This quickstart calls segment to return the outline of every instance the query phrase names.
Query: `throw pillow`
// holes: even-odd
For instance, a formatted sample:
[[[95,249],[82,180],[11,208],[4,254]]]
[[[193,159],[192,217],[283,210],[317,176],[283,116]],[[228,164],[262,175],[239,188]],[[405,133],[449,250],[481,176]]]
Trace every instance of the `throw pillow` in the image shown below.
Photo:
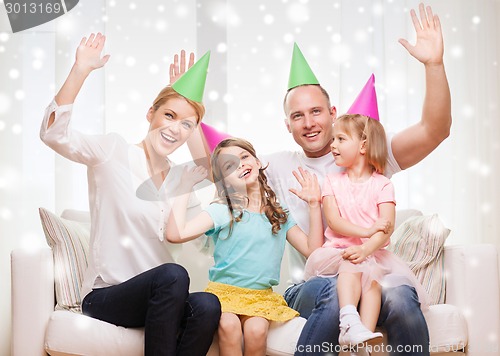
[[[401,224],[394,232],[391,237],[391,244],[387,247],[407,263],[429,295],[429,304],[444,304],[445,296],[444,245],[444,243],[450,232],[450,230],[443,225],[437,214],[426,216],[415,216],[408,219]]]
[[[47,210],[41,207],[39,211],[42,225],[47,241],[53,252],[54,264],[54,272],[56,299],[57,302],[56,309],[64,309],[77,312],[81,312],[81,289],[84,273],[87,267],[87,258],[89,251],[89,239],[90,233],[88,225],[83,224],[61,218]]]

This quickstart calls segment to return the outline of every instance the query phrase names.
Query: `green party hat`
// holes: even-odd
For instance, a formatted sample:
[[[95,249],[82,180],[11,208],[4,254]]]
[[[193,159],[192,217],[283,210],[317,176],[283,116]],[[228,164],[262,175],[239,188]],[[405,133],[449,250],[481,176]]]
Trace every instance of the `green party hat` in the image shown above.
[[[288,90],[298,86],[308,84],[319,84],[319,82],[315,76],[298,46],[296,42],[294,45],[288,85]]]
[[[206,79],[208,66],[210,58],[210,51],[208,51],[186,72],[171,86],[176,92],[185,97],[196,102],[202,102]]]

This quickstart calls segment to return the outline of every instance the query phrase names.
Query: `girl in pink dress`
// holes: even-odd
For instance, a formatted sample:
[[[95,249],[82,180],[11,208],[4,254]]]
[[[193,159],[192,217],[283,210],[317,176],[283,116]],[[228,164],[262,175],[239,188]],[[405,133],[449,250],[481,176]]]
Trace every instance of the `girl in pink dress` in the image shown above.
[[[388,286],[407,284],[416,288],[421,303],[425,308],[426,300],[425,292],[407,265],[392,253],[384,249],[389,243],[395,221],[395,202],[393,185],[390,180],[383,175],[388,152],[386,134],[380,122],[363,115],[349,114],[338,117],[333,128],[334,137],[331,146],[336,165],[346,168],[344,172],[331,174],[326,177],[322,191],[323,208],[328,227],[325,233],[326,241],[322,247],[314,251],[307,260],[305,271],[305,280],[318,276],[333,276],[338,275],[337,288],[340,310],[340,327],[339,344],[344,345],[357,345],[368,341],[373,342],[382,337],[382,333],[374,332],[377,323],[381,301],[381,283]],[[359,302],[359,314],[357,308]]]

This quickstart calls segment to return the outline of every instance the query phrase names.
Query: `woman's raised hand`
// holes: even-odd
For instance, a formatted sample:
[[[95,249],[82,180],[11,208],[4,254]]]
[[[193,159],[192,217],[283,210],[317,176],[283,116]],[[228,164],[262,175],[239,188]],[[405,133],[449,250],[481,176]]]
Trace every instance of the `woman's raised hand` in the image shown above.
[[[186,69],[186,54],[185,50],[181,50],[180,57],[180,64],[179,61],[179,55],[175,53],[174,59],[174,63],[170,63],[169,74],[170,83],[168,84],[172,85],[176,81],[184,74],[187,69],[191,68],[194,63],[194,53],[190,52],[189,61]]]
[[[81,41],[76,52],[76,60],[65,82],[57,94],[55,98],[57,104],[60,105],[72,104],[76,98],[86,78],[92,71],[105,65],[110,56],[106,55],[101,58],[101,53],[105,43],[105,36],[100,33],[96,35],[92,33],[87,40],[85,36]],[[49,121],[49,127],[53,122],[53,117],[52,115]]]
[[[100,33],[95,34],[93,32],[88,39],[86,37],[82,38],[81,42],[77,49],[76,54],[76,60],[75,65],[80,69],[87,72],[91,72],[91,71],[102,67],[106,64],[110,57],[110,55],[106,55],[101,58],[101,53],[103,49],[105,43],[106,37]]]

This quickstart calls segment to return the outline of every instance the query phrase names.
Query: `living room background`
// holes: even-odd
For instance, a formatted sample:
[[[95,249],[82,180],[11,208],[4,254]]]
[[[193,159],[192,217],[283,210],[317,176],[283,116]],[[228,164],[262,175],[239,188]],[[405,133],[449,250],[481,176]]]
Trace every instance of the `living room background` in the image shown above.
[[[10,278],[9,255],[11,249],[45,243],[37,212],[38,207],[43,206],[58,213],[67,208],[87,210],[86,169],[59,157],[39,141],[38,133],[43,111],[61,85],[72,64],[76,47],[83,36],[101,30],[107,37],[105,52],[112,56],[105,68],[92,73],[74,107],[73,127],[88,133],[118,132],[131,142],[139,142],[147,129],[146,112],[159,89],[168,83],[168,65],[179,50],[194,51],[198,59],[207,49],[213,51],[205,94],[207,112],[204,121],[219,129],[250,140],[260,153],[297,148],[284,125],[282,103],[286,88],[293,43],[297,42],[322,85],[328,90],[339,114],[345,112],[371,74],[375,73],[381,121],[389,132],[397,132],[419,121],[425,92],[424,69],[397,41],[401,37],[414,43],[415,35],[408,10],[418,7],[418,1],[373,0],[278,0],[255,2],[231,0],[153,0],[149,1],[83,0],[67,14],[46,24],[12,35],[4,6],[0,6],[0,182],[0,354],[9,355],[10,319]],[[500,211],[500,190],[498,186],[500,142],[497,136],[500,131],[500,23],[500,2],[495,0],[441,0],[427,2],[440,17],[445,41],[445,64],[452,94],[453,123],[450,137],[423,162],[393,177],[399,208],[417,208],[428,214],[437,213],[452,232],[447,242],[461,244],[489,242],[500,248],[500,229],[496,219]],[[174,157],[178,161],[190,159],[186,149]],[[454,239],[453,230],[460,231],[465,240]]]

